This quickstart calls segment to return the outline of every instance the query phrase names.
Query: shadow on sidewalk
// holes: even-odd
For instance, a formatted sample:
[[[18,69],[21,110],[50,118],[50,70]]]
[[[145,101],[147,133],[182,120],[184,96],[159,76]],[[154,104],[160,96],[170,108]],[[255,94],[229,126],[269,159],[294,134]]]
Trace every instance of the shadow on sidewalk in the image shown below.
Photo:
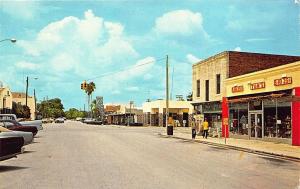
[[[8,166],[0,165],[0,173],[12,171],[15,171],[30,168],[28,167],[13,166]]]

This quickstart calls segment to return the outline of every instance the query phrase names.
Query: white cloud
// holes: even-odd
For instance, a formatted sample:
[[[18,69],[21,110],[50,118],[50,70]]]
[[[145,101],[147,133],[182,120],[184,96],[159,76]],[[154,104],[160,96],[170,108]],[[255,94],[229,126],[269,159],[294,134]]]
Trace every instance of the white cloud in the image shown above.
[[[245,40],[247,42],[260,42],[273,40],[270,38],[250,38]]]
[[[16,67],[22,69],[35,70],[39,68],[39,65],[32,63],[24,61],[20,61],[19,63],[18,61],[15,65]]]
[[[130,86],[132,87],[127,87],[126,90],[129,91],[134,92],[139,91],[139,87],[135,86]]]
[[[197,57],[192,54],[187,54],[186,57],[188,61],[189,62],[193,64],[198,62],[202,60],[203,59],[201,59]]]
[[[166,13],[155,20],[155,26],[154,30],[158,33],[165,34],[172,34],[176,35],[177,34],[187,36],[197,33],[201,32],[206,36],[208,37],[208,34],[204,31],[203,26],[203,18],[201,14],[202,13],[197,12],[195,13],[189,10],[177,10]]]
[[[32,41],[24,41],[20,40],[17,44],[21,47],[24,48],[27,54],[38,57],[44,57],[42,64],[45,70],[68,71],[72,71],[75,75],[83,77],[88,77],[96,71],[102,69],[114,69],[119,66],[126,65],[124,58],[128,60],[133,60],[138,57],[138,54],[126,37],[123,32],[123,26],[119,23],[104,21],[104,19],[95,15],[91,10],[87,10],[84,14],[84,18],[80,19],[72,16],[66,17],[61,20],[51,23],[44,27],[37,35],[36,39]]]
[[[38,11],[39,11],[39,3],[38,1],[20,0],[16,0],[12,1],[0,1],[1,5],[1,10],[7,14],[18,19],[27,20],[33,19],[36,16]]]
[[[232,50],[234,51],[241,51],[241,47],[237,47]]]

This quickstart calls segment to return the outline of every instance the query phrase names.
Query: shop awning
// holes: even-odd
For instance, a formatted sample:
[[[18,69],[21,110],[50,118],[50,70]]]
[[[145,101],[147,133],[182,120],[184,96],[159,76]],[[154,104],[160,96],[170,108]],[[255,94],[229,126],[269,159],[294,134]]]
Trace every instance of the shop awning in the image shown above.
[[[278,94],[274,94],[262,95],[258,96],[246,97],[239,98],[229,99],[228,102],[231,103],[243,102],[247,102],[255,100],[266,99],[272,99],[279,98],[287,95],[284,93],[280,93]]]

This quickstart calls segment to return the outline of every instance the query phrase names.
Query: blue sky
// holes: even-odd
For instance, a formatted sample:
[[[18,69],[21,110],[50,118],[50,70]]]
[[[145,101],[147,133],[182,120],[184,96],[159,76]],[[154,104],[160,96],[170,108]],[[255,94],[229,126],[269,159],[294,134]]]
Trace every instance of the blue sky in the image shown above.
[[[165,58],[168,53],[170,60],[170,73],[173,77],[172,92],[173,96],[180,94],[186,96],[191,90],[191,72],[192,64],[222,51],[232,50],[252,52],[296,55],[300,55],[300,5],[298,0],[254,0],[250,1],[234,0],[194,0],[178,1],[174,0],[156,1],[152,0],[116,1],[7,1],[0,0],[0,39],[15,37],[18,41],[15,45],[5,41],[0,44],[0,80],[14,91],[25,91],[25,77],[29,76],[30,85],[29,90],[30,95],[36,88],[38,99],[60,97],[67,109],[71,107],[82,108],[86,100],[84,93],[80,89],[80,83],[84,80],[93,78],[97,88],[93,96],[104,96],[104,103],[127,103],[133,99],[138,107],[148,98],[153,99],[164,98],[165,80]]]

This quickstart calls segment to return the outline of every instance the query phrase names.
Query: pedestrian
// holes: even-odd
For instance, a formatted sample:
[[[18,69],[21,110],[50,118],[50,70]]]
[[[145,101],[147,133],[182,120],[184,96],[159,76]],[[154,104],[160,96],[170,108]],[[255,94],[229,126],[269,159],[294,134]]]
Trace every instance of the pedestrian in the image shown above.
[[[191,125],[192,129],[192,139],[195,139],[196,135],[196,125],[195,120],[193,117]]]
[[[207,118],[205,118],[203,124],[203,139],[205,136],[206,140],[208,135],[209,124],[207,120]]]

